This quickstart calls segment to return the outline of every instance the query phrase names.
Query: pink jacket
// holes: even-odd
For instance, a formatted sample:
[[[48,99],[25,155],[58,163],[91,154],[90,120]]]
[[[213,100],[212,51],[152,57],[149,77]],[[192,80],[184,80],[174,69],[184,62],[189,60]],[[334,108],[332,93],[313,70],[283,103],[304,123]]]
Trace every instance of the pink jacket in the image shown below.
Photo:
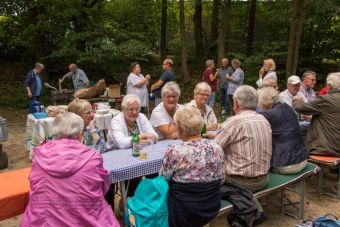
[[[34,150],[34,157],[32,165],[32,169],[29,177],[30,183],[30,187],[29,202],[21,222],[20,226],[56,226],[60,227],[65,226],[112,226],[117,227],[119,225],[110,206],[105,201],[104,196],[107,191],[109,186],[108,175],[108,171],[103,168],[103,161],[100,154],[76,140],[67,138],[57,140],[49,141]]]

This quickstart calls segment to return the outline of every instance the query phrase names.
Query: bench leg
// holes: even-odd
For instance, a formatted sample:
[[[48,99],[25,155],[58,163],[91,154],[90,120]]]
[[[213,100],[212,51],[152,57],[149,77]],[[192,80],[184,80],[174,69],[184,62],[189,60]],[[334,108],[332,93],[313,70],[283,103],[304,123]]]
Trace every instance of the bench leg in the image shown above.
[[[305,185],[305,180],[302,180],[298,185],[298,193],[300,198],[298,199],[300,200],[299,207],[299,218],[303,220],[304,218],[304,201]]]
[[[339,173],[339,177],[337,189],[337,193],[336,198],[339,199],[340,199],[340,164],[338,165]]]
[[[284,199],[285,193],[285,189],[284,187],[281,191],[281,213],[284,214],[285,213],[284,210]]]

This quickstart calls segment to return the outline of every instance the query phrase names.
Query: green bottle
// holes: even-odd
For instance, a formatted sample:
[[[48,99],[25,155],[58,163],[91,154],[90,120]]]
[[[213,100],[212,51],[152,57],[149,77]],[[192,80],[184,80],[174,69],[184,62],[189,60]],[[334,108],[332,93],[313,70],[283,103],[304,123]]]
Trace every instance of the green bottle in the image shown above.
[[[132,137],[132,156],[137,157],[141,156],[140,155],[139,146],[140,139],[138,134],[137,127],[138,127],[136,123],[135,125],[134,128],[134,133]]]
[[[205,122],[204,123],[201,129],[201,135],[203,138],[204,134],[206,134],[207,130]]]
[[[223,123],[227,118],[226,112],[224,108],[222,108],[220,118],[220,123]]]

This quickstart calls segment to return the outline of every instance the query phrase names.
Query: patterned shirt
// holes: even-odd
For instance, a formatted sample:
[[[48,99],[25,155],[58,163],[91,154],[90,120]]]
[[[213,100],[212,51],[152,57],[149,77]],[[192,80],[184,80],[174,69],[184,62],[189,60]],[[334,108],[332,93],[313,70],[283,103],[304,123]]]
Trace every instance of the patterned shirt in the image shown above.
[[[232,78],[234,79],[228,81],[228,87],[227,94],[229,95],[233,95],[238,87],[242,85],[244,80],[244,72],[241,68],[237,68],[232,75]]]
[[[301,83],[300,88],[300,93],[302,93],[305,98],[308,102],[314,101],[316,98],[316,94],[314,90],[310,88],[311,89],[307,89],[304,85],[305,84]]]
[[[230,118],[222,124],[221,128],[222,128],[221,132],[216,136],[215,141],[222,146],[225,156],[225,171],[227,175],[235,175],[249,177],[254,177],[267,174],[271,164],[272,148],[272,133],[270,125],[266,119],[261,115],[251,110],[245,110]]]
[[[160,171],[160,175],[164,176],[168,181],[172,180],[176,182],[187,183],[202,182],[204,183],[216,181],[224,178],[224,169],[223,165],[224,159],[224,155],[220,146],[213,141],[202,139],[203,140],[186,142],[179,145],[170,146],[165,153],[162,166]]]
[[[89,82],[89,81],[84,71],[78,68],[75,74],[74,74],[71,72],[67,73],[66,76],[68,78],[72,78],[73,82],[74,88],[76,91],[80,89],[86,87],[83,85]]]

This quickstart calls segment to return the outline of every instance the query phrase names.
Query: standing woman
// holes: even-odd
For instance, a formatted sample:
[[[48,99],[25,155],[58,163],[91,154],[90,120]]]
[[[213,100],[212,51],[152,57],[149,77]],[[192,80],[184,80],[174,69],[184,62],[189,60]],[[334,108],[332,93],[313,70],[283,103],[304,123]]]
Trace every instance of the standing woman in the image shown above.
[[[259,72],[259,79],[256,83],[259,88],[263,87],[263,81],[265,81],[267,79],[271,78],[277,81],[277,76],[275,71],[276,69],[276,65],[273,59],[265,59],[262,67]]]
[[[134,62],[130,64],[130,73],[127,79],[127,94],[133,94],[139,97],[141,102],[141,108],[140,112],[145,114],[145,110],[148,105],[148,92],[147,85],[149,84],[150,76],[148,73],[145,77],[141,73],[141,68],[138,62]]]
[[[211,91],[211,93],[209,97],[208,104],[209,107],[213,108],[215,103],[215,98],[217,89],[217,85],[218,71],[214,74],[213,75],[213,71],[215,67],[214,60],[207,60],[206,63],[207,68],[205,70],[203,76],[203,81],[207,83],[210,87]]]

